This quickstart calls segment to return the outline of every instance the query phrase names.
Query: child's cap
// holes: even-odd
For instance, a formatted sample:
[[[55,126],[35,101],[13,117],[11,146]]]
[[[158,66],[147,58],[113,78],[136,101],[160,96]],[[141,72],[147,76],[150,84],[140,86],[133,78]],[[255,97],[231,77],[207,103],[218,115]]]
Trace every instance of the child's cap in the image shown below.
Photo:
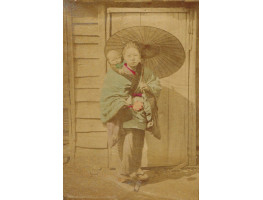
[[[121,53],[115,50],[110,50],[107,54],[106,56],[108,60],[110,57],[116,56],[120,57],[123,55]]]

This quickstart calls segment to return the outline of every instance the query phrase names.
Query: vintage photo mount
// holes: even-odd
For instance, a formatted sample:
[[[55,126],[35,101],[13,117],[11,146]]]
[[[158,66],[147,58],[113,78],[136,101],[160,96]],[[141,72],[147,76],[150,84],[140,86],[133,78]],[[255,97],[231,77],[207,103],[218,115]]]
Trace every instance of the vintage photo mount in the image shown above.
[[[171,199],[175,197],[169,184],[178,186],[182,192],[177,192],[177,197],[184,199],[198,199],[199,185],[199,76],[199,5],[198,0],[178,1],[155,1],[147,0],[135,1],[121,0],[99,1],[85,0],[79,1],[64,0],[63,5],[63,105],[63,142],[64,150],[63,154],[64,170],[64,199],[81,198],[86,199],[97,198],[122,199],[117,196],[113,198],[112,193],[106,189],[102,195],[95,192],[101,185],[105,188],[110,183],[121,186],[124,192],[135,191],[144,195],[150,195],[157,197]],[[137,42],[146,41],[143,48],[146,53],[145,45],[153,40],[159,45],[158,50],[148,47],[150,53],[142,55],[143,63],[153,70],[156,63],[161,67],[159,75],[162,88],[157,102],[158,108],[158,120],[160,128],[161,140],[157,139],[150,134],[145,134],[141,163],[141,167],[149,176],[148,182],[138,181],[126,184],[120,183],[114,179],[118,163],[118,152],[117,145],[110,147],[107,127],[101,120],[101,97],[104,81],[111,68],[106,56],[109,46],[113,49],[112,44],[118,42],[118,38],[109,44],[110,39],[117,33],[128,29],[125,36],[118,35],[119,38],[123,37],[124,47],[127,40],[132,40],[132,35]],[[170,34],[178,40],[184,52],[184,55],[174,54],[174,49],[170,51],[162,48],[161,44],[171,46],[176,44],[174,39],[167,40],[168,36],[164,32]],[[162,30],[164,35],[162,40],[162,33],[158,34],[145,33],[141,27],[149,27]],[[98,183],[97,189],[87,181],[88,179]],[[162,50],[167,52],[164,57],[159,58]],[[168,188],[159,191],[154,186]],[[137,39],[136,31],[140,33],[141,39]],[[133,33],[131,28],[139,28]],[[77,184],[83,180],[83,185]]]

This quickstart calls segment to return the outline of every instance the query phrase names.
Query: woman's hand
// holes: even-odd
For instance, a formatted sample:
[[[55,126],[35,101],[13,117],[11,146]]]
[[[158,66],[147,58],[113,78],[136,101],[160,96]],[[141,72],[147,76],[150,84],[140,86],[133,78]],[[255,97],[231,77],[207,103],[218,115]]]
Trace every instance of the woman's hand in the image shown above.
[[[132,103],[132,97],[130,95],[126,101],[127,105],[131,105]]]
[[[143,82],[142,81],[139,85],[139,88],[142,90],[149,90],[149,88],[147,84]]]
[[[139,101],[136,101],[133,105],[133,109],[134,111],[138,111],[142,109],[143,107],[143,103]]]

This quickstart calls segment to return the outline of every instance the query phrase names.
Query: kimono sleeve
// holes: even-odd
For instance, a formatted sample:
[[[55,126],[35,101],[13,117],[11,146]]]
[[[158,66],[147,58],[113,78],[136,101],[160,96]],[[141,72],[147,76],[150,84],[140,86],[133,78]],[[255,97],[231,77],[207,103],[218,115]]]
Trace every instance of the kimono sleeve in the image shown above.
[[[145,71],[145,75],[144,79],[146,83],[149,87],[150,91],[155,97],[157,100],[160,95],[161,89],[162,89],[159,78],[155,76],[153,72],[149,69],[146,68]]]

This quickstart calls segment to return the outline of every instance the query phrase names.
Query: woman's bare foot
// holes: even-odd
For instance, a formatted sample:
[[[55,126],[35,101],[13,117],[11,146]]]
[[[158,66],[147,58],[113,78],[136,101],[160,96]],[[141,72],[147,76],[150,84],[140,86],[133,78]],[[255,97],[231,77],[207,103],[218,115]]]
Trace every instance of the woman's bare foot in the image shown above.
[[[146,174],[137,174],[137,179],[141,181],[145,181],[149,179],[149,176]]]
[[[143,181],[145,181],[149,179],[149,176],[146,174],[144,172],[140,167],[137,171],[138,172],[132,172],[134,173],[130,174],[130,178],[134,180]]]
[[[137,175],[143,175],[144,173],[144,172],[140,167],[137,171]]]
[[[137,173],[135,172],[132,173],[128,176],[132,179],[136,179],[137,177]]]
[[[137,179],[141,181],[145,181],[149,179],[149,176],[146,174],[145,173],[140,167],[137,171]]]

